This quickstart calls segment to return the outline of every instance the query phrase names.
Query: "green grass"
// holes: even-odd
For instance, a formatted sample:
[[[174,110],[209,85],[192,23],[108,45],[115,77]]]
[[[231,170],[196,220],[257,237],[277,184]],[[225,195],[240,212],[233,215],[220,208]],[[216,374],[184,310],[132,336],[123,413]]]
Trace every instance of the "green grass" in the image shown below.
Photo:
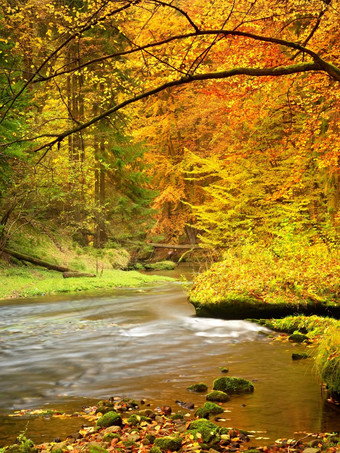
[[[171,281],[171,278],[142,274],[136,271],[126,271],[111,269],[105,269],[101,276],[91,278],[87,277],[73,278],[64,279],[61,273],[53,271],[49,271],[38,267],[15,267],[7,269],[0,269],[0,299],[5,299],[23,297],[30,297],[44,295],[63,293],[70,293],[100,289],[120,287],[134,287],[157,281]]]

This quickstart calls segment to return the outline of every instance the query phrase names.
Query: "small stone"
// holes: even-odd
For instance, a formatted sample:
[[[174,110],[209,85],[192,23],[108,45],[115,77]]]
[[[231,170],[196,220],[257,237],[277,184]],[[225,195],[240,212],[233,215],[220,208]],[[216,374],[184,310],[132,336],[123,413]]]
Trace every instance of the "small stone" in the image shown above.
[[[120,437],[119,435],[115,433],[108,432],[106,433],[105,433],[102,439],[103,442],[109,442],[109,443],[114,439],[120,439]]]
[[[129,434],[127,438],[128,441],[133,442],[138,442],[136,441],[140,440],[140,436],[139,433],[135,432],[134,432],[130,434]]]
[[[107,427],[104,431],[104,433],[117,433],[121,431],[121,428],[118,426],[109,426],[111,427]]]
[[[320,451],[320,448],[319,448],[308,447],[304,449],[302,453],[320,453],[321,449]]]
[[[150,440],[146,438],[144,438],[141,443],[142,443],[142,444],[147,446],[151,444]]]
[[[208,390],[208,386],[206,384],[202,383],[196,383],[198,384],[194,384],[188,387],[187,386],[187,390],[194,392],[206,392]]]
[[[299,360],[306,359],[310,357],[308,353],[292,353],[292,360]]]
[[[193,410],[194,408],[194,403],[190,402],[183,402],[179,400],[176,400],[175,402],[182,407],[189,410]]]
[[[58,449],[60,451],[66,451],[67,449],[67,443],[65,442],[60,442],[56,445],[53,445],[52,449],[51,447],[51,452],[56,453],[57,453]]]
[[[86,448],[85,451],[89,453],[107,453],[108,449],[107,451],[106,448],[104,448],[102,443],[93,441],[86,444]]]

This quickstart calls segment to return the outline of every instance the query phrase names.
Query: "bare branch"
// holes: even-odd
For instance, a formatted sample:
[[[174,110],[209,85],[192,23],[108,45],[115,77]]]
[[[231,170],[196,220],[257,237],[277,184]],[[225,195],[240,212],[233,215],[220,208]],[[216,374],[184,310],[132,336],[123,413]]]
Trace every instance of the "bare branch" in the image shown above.
[[[199,28],[198,27],[193,21],[187,13],[180,8],[172,4],[174,2],[168,3],[158,0],[153,0],[152,3],[164,6],[165,7],[169,7],[179,12],[185,17],[196,32],[199,32]]]

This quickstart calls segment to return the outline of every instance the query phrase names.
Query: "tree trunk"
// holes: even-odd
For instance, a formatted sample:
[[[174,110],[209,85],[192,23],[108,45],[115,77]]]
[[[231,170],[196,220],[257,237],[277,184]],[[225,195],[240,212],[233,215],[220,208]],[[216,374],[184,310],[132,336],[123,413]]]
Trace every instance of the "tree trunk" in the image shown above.
[[[26,261],[31,263],[37,265],[44,267],[51,270],[55,270],[61,272],[76,272],[77,274],[77,271],[73,271],[70,269],[66,267],[57,265],[32,257],[14,251],[7,248],[4,248],[2,251],[7,254],[16,258],[22,261]]]

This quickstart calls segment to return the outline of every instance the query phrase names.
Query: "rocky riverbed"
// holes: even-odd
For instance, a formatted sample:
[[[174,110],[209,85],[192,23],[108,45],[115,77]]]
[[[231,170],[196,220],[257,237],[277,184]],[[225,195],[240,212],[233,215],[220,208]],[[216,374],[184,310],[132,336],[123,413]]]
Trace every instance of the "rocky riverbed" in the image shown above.
[[[255,432],[248,432],[241,429],[221,427],[215,423],[216,419],[199,418],[189,411],[183,410],[183,404],[177,404],[175,408],[164,406],[152,408],[148,402],[144,400],[138,401],[113,397],[106,401],[100,401],[95,406],[84,407],[82,411],[71,414],[67,414],[53,411],[36,410],[32,412],[25,410],[16,412],[12,416],[19,417],[23,416],[50,417],[65,419],[72,417],[80,417],[86,421],[79,431],[65,439],[56,438],[53,442],[36,444],[29,440],[22,433],[15,444],[0,449],[0,453],[64,453],[68,452],[101,453],[116,452],[139,453],[165,453],[176,451],[183,453],[195,453],[206,452],[210,453],[237,452],[245,451],[249,453],[264,452],[313,453],[340,453],[340,433],[297,433],[295,437],[290,439],[278,439],[270,445],[261,445]]]

